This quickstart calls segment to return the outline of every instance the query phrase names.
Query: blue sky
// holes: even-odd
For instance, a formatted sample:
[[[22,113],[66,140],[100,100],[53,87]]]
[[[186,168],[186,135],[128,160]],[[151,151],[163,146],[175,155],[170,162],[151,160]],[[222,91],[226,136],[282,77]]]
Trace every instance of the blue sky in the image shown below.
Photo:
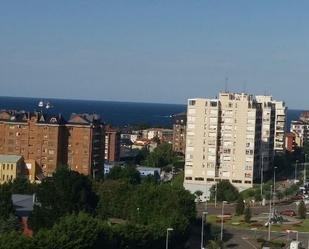
[[[278,99],[285,100],[290,108],[309,108],[308,94],[309,88],[309,62],[308,58],[309,46],[309,1],[305,0],[292,1],[278,0],[176,0],[125,0],[121,1],[87,0],[26,0],[0,0],[0,95],[9,96],[31,96],[65,98],[174,103],[185,103],[188,97],[212,97],[225,88],[225,78],[228,77],[228,90],[233,91],[246,91],[255,94],[271,94]]]

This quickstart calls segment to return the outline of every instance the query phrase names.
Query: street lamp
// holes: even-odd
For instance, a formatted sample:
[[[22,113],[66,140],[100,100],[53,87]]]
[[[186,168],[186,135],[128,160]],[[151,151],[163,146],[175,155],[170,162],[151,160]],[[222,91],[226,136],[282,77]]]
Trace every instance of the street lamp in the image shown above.
[[[168,249],[169,237],[169,232],[173,231],[175,229],[171,228],[167,228],[166,233],[166,249]]]
[[[275,195],[275,188],[276,184],[275,186],[276,182],[276,169],[279,167],[274,166],[274,179],[273,194],[273,209],[275,205],[275,199],[274,201]]]
[[[215,209],[217,206],[217,182],[216,180],[215,187]]]
[[[296,160],[295,167],[295,178],[294,183],[296,183],[297,177],[297,168],[298,160]]]
[[[222,205],[221,220],[221,238],[220,236],[221,240],[222,242],[223,240],[223,230],[224,216],[224,204],[228,202],[225,201],[222,201]]]
[[[208,213],[209,212],[204,212],[202,213],[202,217],[201,232],[201,249],[204,249],[204,222],[205,224],[204,220],[204,216],[205,218],[205,222],[206,220],[206,216]]]
[[[264,153],[262,153],[261,168],[261,177],[260,175],[261,179],[261,185],[260,183],[261,187],[260,185],[261,191],[260,189],[261,193],[261,197],[263,197],[263,174],[264,168],[263,170],[264,164]]]
[[[270,241],[271,237],[271,209],[272,211],[271,207],[271,204],[272,196],[270,196],[269,205],[269,213],[268,228],[268,241]],[[272,186],[271,184],[270,195],[272,195]]]
[[[303,182],[304,180],[303,184],[305,188],[306,178],[306,168],[307,154],[305,154],[304,167],[304,176],[303,179],[304,177]]]

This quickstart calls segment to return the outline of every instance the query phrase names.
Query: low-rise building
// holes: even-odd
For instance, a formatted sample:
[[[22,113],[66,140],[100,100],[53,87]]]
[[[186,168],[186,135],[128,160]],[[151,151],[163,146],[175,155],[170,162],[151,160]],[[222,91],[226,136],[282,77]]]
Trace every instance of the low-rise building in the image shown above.
[[[12,181],[18,177],[22,177],[24,172],[24,160],[22,156],[18,155],[0,155],[0,184]]]
[[[292,152],[294,151],[296,147],[302,147],[302,140],[297,133],[289,132],[291,133],[286,134],[286,137],[285,148],[288,152]]]

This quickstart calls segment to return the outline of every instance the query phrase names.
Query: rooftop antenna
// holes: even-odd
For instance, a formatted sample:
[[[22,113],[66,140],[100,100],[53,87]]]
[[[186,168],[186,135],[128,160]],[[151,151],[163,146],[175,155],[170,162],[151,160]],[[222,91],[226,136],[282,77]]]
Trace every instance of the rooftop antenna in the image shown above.
[[[225,80],[225,93],[229,92],[228,91],[228,78],[226,75]]]

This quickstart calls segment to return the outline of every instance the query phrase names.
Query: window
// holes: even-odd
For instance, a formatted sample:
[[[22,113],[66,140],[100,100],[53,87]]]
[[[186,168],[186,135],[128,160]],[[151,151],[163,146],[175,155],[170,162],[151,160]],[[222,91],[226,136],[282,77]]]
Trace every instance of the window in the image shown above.
[[[204,178],[202,177],[195,177],[195,181],[204,181]]]
[[[192,180],[192,177],[187,177],[184,179],[188,180]]]
[[[217,102],[213,101],[211,101],[210,104],[211,107],[217,107]]]
[[[232,180],[232,183],[242,183],[242,181],[240,180]]]
[[[189,105],[193,106],[194,105],[196,104],[196,101],[194,100],[189,100]]]

